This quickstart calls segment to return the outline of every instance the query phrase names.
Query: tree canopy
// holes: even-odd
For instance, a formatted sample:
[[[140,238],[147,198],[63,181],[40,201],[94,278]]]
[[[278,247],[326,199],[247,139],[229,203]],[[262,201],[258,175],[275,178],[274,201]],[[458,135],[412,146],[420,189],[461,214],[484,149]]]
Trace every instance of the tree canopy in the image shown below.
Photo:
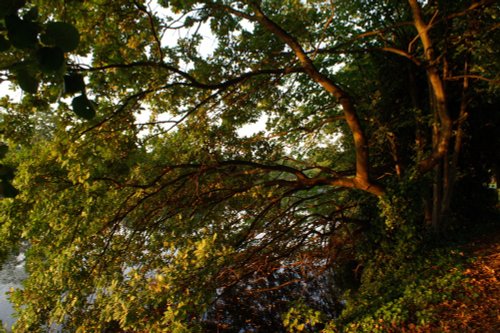
[[[22,247],[26,249],[28,275],[23,288],[11,294],[19,315],[15,328],[19,332],[43,332],[58,324],[66,331],[138,332],[249,331],[348,331],[346,323],[358,320],[345,291],[381,292],[380,280],[397,285],[403,273],[398,267],[431,239],[444,237],[452,230],[466,225],[477,207],[485,211],[496,203],[494,194],[483,185],[499,175],[500,141],[498,136],[499,74],[498,5],[495,1],[295,0],[178,0],[152,2],[115,0],[9,0],[0,5],[0,66],[2,79],[23,90],[19,102],[6,96],[0,100],[0,186],[0,252],[4,255]],[[267,127],[254,134],[243,133],[241,129],[264,119]],[[386,270],[399,271],[388,278]]]

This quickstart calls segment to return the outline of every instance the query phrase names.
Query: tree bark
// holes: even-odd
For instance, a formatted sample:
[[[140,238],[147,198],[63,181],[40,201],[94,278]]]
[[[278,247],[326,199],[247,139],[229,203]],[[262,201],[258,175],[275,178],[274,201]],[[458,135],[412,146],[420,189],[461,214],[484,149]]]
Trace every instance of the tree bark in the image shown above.
[[[383,195],[384,191],[383,187],[377,184],[371,182],[369,175],[369,163],[368,144],[353,102],[349,94],[317,69],[310,58],[296,39],[265,15],[258,5],[254,4],[252,6],[255,14],[253,18],[290,47],[298,59],[304,71],[310,78],[321,86],[338,100],[344,113],[347,124],[351,132],[354,141],[356,161],[356,176],[352,179],[338,179],[337,184],[344,186],[354,187],[379,196]]]
[[[463,125],[467,118],[468,114],[467,110],[468,100],[468,94],[469,84],[467,75],[468,73],[468,63],[466,62],[464,66],[464,77],[461,100],[459,114],[457,121],[455,138],[451,158],[449,161],[447,177],[443,191],[443,198],[441,210],[442,221],[446,222],[449,217],[451,207],[451,201],[453,194],[456,180],[458,165],[458,160],[460,155],[464,132]]]
[[[437,133],[436,144],[431,155],[419,163],[419,168],[422,173],[432,170],[448,152],[448,148],[452,133],[452,122],[448,113],[446,97],[446,93],[443,81],[440,76],[437,64],[438,60],[435,55],[434,45],[428,31],[432,28],[432,20],[428,23],[424,22],[420,6],[416,0],[408,0],[413,16],[414,25],[418,33],[418,37],[422,43],[424,50],[424,56],[426,60],[426,69],[427,75],[435,101],[435,107],[439,120],[439,130]]]

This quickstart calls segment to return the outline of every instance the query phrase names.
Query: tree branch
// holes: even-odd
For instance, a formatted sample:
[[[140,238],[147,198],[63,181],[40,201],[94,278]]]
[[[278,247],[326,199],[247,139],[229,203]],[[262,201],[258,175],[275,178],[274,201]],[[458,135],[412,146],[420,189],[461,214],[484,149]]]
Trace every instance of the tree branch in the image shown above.
[[[339,182],[340,185],[349,185],[349,187],[355,187],[373,193],[373,187],[377,188],[376,192],[380,194],[383,193],[383,189],[370,183],[369,176],[368,145],[352,100],[350,96],[341,88],[316,68],[311,59],[304,50],[297,40],[264,14],[262,10],[256,3],[251,4],[252,9],[253,7],[255,20],[262,24],[268,30],[274,34],[291,48],[295,55],[298,59],[307,75],[337,99],[341,105],[344,113],[346,121],[351,131],[354,141],[356,160],[356,178],[349,181],[345,180]]]
[[[408,0],[413,15],[414,25],[418,33],[418,36],[421,41],[424,48],[424,56],[428,64],[426,69],[430,84],[432,88],[436,104],[436,111],[439,119],[440,125],[436,138],[436,144],[432,153],[429,157],[423,160],[419,164],[419,171],[426,172],[432,169],[447,152],[452,132],[452,122],[448,114],[446,98],[446,94],[443,82],[439,74],[435,53],[434,46],[429,34],[430,27],[432,23],[426,24],[423,19],[420,6],[416,0]]]
[[[177,74],[188,81],[184,83],[193,87],[210,90],[223,89],[236,84],[253,77],[264,75],[281,75],[302,72],[303,68],[292,68],[290,67],[274,69],[264,69],[246,72],[236,77],[227,79],[224,81],[217,83],[206,83],[198,80],[187,72],[183,71],[176,67],[162,62],[161,63],[149,61],[138,61],[140,62],[135,62],[123,64],[112,64],[101,66],[84,68],[80,67],[79,71],[97,71],[120,68],[147,67],[158,67]]]
[[[149,21],[153,36],[155,40],[157,46],[159,58],[161,60],[163,60],[164,56],[163,52],[160,38],[156,29],[155,26],[154,18],[150,11],[143,5],[137,2],[137,0],[134,0],[134,5],[147,16]]]

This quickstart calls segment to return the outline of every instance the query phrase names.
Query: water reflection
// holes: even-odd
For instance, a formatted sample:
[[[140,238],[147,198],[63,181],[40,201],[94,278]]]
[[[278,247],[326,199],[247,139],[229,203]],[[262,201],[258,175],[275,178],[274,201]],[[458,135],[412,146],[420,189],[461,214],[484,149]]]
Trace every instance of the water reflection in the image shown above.
[[[13,288],[19,288],[23,279],[25,279],[26,275],[24,268],[24,254],[20,254],[18,255],[9,257],[0,270],[0,319],[2,322],[5,329],[9,331],[15,320],[13,317],[13,308],[7,297],[7,293]]]

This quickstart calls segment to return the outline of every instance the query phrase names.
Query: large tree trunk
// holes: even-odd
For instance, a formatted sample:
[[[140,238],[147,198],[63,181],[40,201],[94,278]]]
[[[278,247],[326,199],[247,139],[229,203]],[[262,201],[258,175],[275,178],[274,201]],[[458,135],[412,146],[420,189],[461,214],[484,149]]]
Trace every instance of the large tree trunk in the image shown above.
[[[453,178],[455,173],[450,171],[449,150],[452,134],[453,124],[449,113],[446,88],[438,66],[439,62],[439,55],[437,55],[434,44],[429,33],[433,25],[433,19],[425,23],[420,5],[417,0],[408,0],[413,16],[413,22],[424,50],[424,55],[426,62],[426,71],[429,84],[429,98],[431,105],[431,110],[434,114],[432,133],[432,151],[430,155],[419,162],[419,168],[421,173],[432,172],[434,173],[432,188],[432,207],[431,228],[436,233],[440,233],[447,218],[449,211],[449,203],[451,199]]]

